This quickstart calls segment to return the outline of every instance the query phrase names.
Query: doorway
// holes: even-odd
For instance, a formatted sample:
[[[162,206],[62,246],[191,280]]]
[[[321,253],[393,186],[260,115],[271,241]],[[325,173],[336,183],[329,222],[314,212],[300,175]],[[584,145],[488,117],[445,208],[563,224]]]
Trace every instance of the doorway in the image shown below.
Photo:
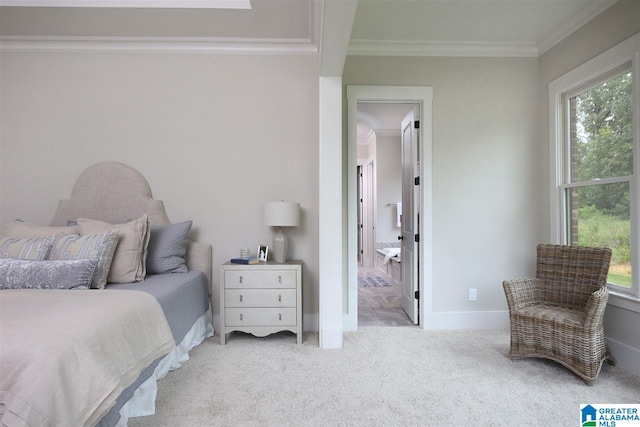
[[[416,264],[420,266],[420,271],[415,274],[415,292],[410,293],[416,300],[416,314],[422,329],[431,317],[431,295],[432,283],[431,276],[432,254],[431,247],[432,235],[431,230],[432,222],[431,205],[432,207],[431,146],[432,88],[425,87],[352,86],[347,87],[348,115],[348,132],[347,169],[353,171],[357,169],[357,111],[359,102],[416,104],[420,107],[417,119],[421,125],[415,129],[417,157],[420,168],[419,173],[420,183],[415,189],[417,210],[414,223],[416,244],[414,253]],[[345,314],[343,318],[343,330],[358,330],[358,216],[357,189],[358,175],[351,171],[348,175],[347,224],[347,280],[345,288]],[[378,204],[394,203],[395,202],[378,200]],[[417,216],[418,212],[420,215],[419,222]]]
[[[407,326],[416,324],[418,315],[415,307],[412,287],[413,265],[418,261],[413,259],[414,246],[403,240],[403,235],[410,235],[413,242],[413,193],[415,189],[414,180],[417,172],[417,153],[410,140],[415,116],[419,116],[420,105],[413,103],[387,102],[358,102],[357,107],[358,120],[357,137],[358,225],[358,326]],[[409,254],[409,262],[403,262],[403,245],[405,254]],[[408,145],[402,143],[408,139]]]

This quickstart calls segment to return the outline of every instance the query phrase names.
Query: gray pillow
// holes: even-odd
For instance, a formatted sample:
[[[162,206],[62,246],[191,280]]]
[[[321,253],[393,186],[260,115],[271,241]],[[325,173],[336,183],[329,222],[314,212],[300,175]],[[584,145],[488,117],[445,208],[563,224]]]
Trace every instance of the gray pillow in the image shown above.
[[[184,272],[188,272],[185,259],[188,234],[192,225],[192,220],[180,223],[167,225],[168,226],[152,226],[150,229],[150,235],[146,265],[148,274],[158,274]]]
[[[92,277],[97,264],[96,260],[88,259],[57,261],[36,261],[13,259],[0,259],[0,289],[89,289]]]

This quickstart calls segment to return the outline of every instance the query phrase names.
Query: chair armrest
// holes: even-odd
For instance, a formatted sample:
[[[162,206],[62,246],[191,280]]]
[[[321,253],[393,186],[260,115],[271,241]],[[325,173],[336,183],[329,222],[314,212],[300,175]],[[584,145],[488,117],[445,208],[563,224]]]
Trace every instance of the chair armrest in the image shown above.
[[[543,283],[542,280],[535,278],[521,278],[502,282],[510,311],[514,310],[541,302],[541,297],[540,288]]]
[[[591,328],[602,322],[608,299],[609,295],[608,287],[602,285],[599,289],[592,293],[587,302],[585,308],[585,313],[583,322],[586,328]]]

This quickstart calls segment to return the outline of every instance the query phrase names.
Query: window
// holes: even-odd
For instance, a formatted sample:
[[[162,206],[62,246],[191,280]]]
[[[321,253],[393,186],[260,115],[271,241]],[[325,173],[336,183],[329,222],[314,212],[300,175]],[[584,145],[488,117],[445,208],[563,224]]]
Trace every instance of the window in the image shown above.
[[[567,214],[566,229],[568,244],[587,246],[604,246],[612,249],[612,262],[607,282],[631,289],[631,239],[630,186],[633,174],[632,79],[630,65],[621,74],[598,82],[594,87],[565,96],[564,107],[568,122],[568,134],[564,137],[569,161],[565,168],[565,183],[560,186],[564,191],[564,197]]]
[[[551,198],[552,218],[552,239],[557,243],[587,246],[604,246],[612,249],[612,260],[607,281],[612,290],[639,298],[638,260],[640,252],[638,234],[638,189],[640,153],[638,138],[638,50],[640,36],[635,36],[550,84],[551,136],[553,161]]]

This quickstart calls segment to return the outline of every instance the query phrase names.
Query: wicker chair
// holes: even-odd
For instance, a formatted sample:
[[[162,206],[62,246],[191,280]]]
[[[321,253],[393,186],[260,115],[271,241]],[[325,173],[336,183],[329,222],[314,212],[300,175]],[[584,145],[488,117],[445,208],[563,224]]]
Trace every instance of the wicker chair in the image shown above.
[[[611,255],[611,250],[607,248],[598,248],[542,244],[537,246],[537,265],[536,278],[524,278],[502,282],[509,308],[511,339],[509,356],[512,360],[527,357],[545,358],[558,362],[571,370],[591,385],[598,377],[602,364],[606,359],[611,364],[616,364],[605,341],[603,319],[609,293],[606,284]]]

